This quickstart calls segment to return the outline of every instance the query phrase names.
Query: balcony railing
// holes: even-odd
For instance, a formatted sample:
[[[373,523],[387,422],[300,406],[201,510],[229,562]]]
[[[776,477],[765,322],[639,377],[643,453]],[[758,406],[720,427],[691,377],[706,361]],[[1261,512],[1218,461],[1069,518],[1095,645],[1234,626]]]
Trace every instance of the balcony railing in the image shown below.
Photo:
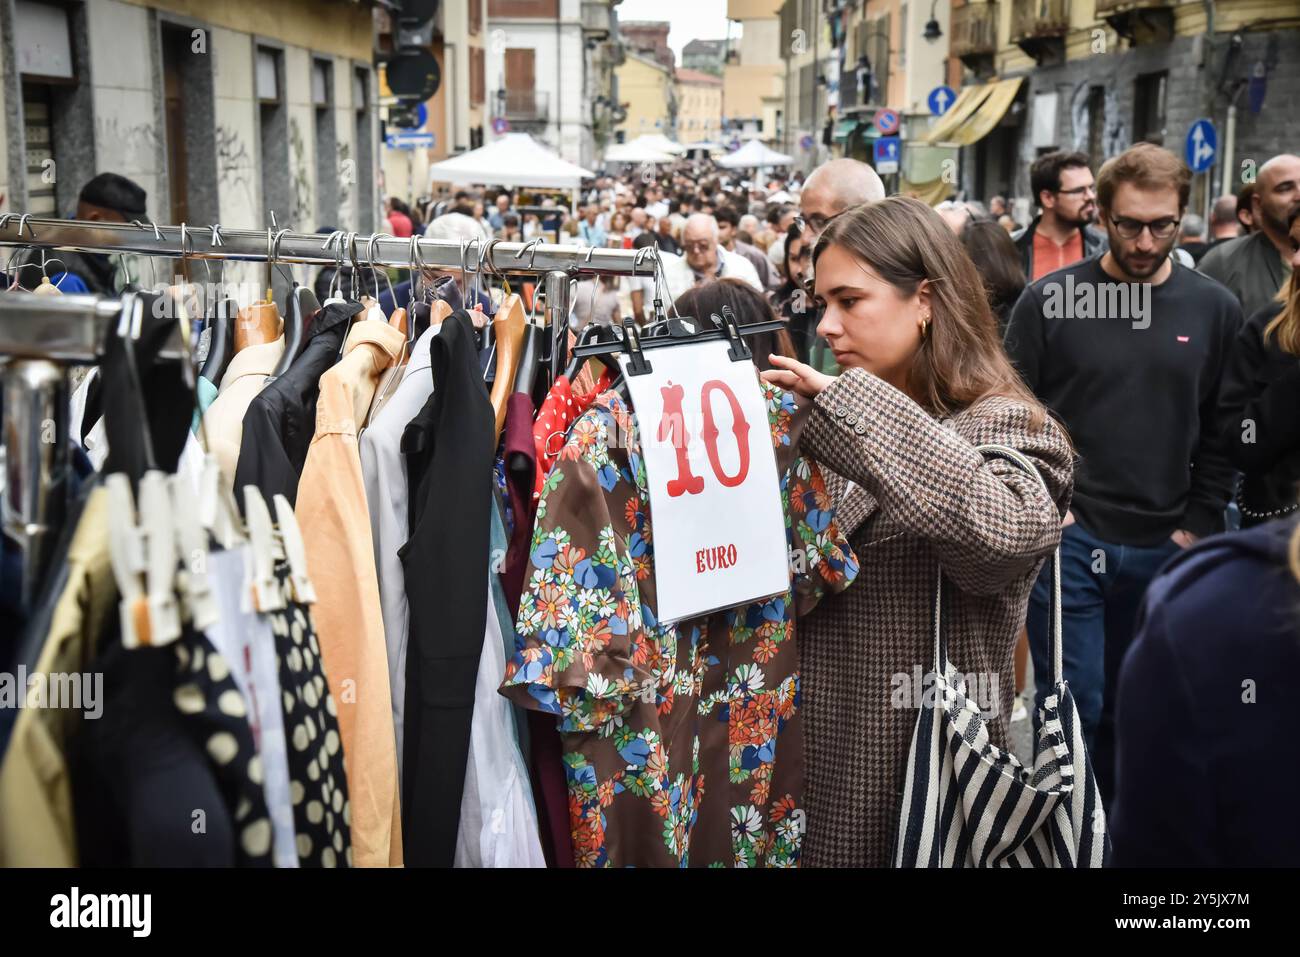
[[[1069,0],[1013,0],[1011,24],[1011,38],[1013,42],[1029,41],[1064,37],[1069,29]]]
[[[996,3],[977,2],[953,8],[951,24],[951,53],[961,59],[995,55],[997,49],[998,7]]]
[[[503,90],[496,92],[494,102],[497,107],[497,114],[512,122],[547,121],[549,114],[549,91],[540,92],[533,90]]]
[[[1139,9],[1154,9],[1169,8],[1175,6],[1175,0],[1095,0],[1095,8],[1097,17],[1102,18]]]

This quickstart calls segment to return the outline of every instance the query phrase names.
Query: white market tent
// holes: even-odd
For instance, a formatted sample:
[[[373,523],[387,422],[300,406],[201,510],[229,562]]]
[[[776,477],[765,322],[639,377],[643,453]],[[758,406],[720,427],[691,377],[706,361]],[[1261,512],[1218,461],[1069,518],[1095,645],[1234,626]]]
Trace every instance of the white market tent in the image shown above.
[[[583,179],[595,177],[594,173],[566,161],[525,133],[508,133],[478,149],[467,152],[430,166],[429,182],[446,182],[458,185],[480,184],[530,188],[579,188]]]
[[[604,163],[663,164],[674,162],[676,157],[671,154],[634,141],[629,143],[613,144],[607,148],[604,157]]]
[[[794,161],[793,157],[772,150],[756,138],[747,142],[737,150],[717,160],[717,165],[728,169],[757,168],[792,165]]]
[[[630,145],[651,149],[661,152],[679,155],[684,152],[685,147],[662,134],[645,134],[631,141]]]

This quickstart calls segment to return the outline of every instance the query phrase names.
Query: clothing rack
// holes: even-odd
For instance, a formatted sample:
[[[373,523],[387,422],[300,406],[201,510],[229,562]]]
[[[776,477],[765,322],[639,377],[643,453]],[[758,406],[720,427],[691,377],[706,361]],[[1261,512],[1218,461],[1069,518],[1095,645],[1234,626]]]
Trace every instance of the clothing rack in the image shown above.
[[[580,276],[656,276],[661,268],[657,246],[628,250],[564,246],[532,240],[523,244],[496,240],[462,242],[338,231],[327,237],[284,229],[227,229],[218,224],[207,226],[162,226],[152,223],[112,223],[40,218],[29,214],[9,213],[0,215],[0,245],[97,253],[122,252],[155,257],[295,264],[373,266],[415,269],[427,267],[470,274],[533,273],[543,277],[547,323],[552,331],[552,359],[562,367],[571,301],[570,281]]]
[[[110,324],[129,314],[140,298],[131,293],[115,298],[86,295],[41,295],[24,292],[0,293],[0,378],[3,390],[4,478],[0,509],[3,531],[21,552],[23,603],[27,604],[58,530],[52,524],[63,508],[56,498],[63,489],[69,465],[68,431],[69,365],[98,362]],[[179,322],[162,355],[171,359],[188,356]]]

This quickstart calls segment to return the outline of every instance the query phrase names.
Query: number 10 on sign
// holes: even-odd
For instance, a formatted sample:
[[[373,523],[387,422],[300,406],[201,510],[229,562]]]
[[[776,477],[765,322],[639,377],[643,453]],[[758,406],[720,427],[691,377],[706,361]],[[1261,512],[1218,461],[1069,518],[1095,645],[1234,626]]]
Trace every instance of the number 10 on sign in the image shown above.
[[[653,373],[626,376],[642,442],[653,530],[657,615],[660,621],[672,622],[784,592],[789,583],[787,544],[779,484],[766,407],[753,363],[731,361],[726,342],[714,341],[651,351]]]

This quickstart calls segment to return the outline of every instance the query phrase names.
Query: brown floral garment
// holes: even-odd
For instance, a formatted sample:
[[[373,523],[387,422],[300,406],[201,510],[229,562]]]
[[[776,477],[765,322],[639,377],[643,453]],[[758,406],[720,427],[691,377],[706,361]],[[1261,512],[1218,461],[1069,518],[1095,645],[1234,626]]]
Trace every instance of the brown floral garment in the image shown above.
[[[502,692],[524,707],[556,714],[562,736],[574,851],[579,866],[784,867],[797,866],[805,828],[803,747],[799,720],[800,682],[793,620],[827,593],[844,590],[858,573],[855,557],[834,523],[821,474],[809,460],[795,457],[795,396],[764,386],[791,548],[792,588],[781,596],[672,625],[657,622],[648,488],[633,416],[615,392],[605,393],[575,424],[542,492],[532,543],[531,568],[517,619],[519,646],[508,666]]]

